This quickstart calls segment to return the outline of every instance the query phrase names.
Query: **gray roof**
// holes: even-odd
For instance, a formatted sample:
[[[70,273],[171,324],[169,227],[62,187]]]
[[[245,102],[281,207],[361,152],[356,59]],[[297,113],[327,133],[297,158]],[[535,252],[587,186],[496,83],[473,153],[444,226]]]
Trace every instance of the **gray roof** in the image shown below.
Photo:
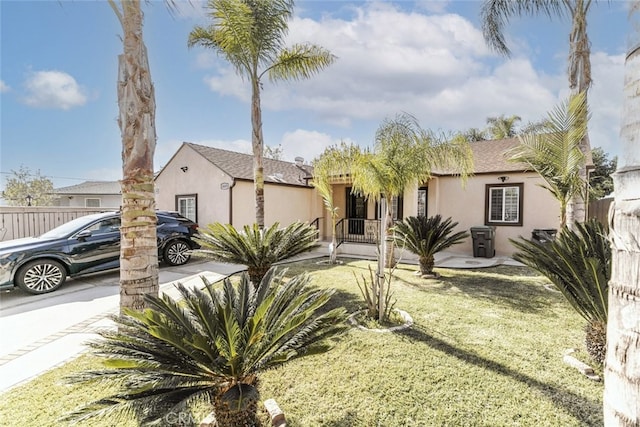
[[[193,149],[200,154],[206,159],[233,178],[244,180],[253,180],[253,156],[250,154],[245,154],[222,149],[185,142],[185,144]],[[263,158],[264,174],[264,182],[286,184],[300,186],[308,186],[308,180],[312,177],[313,168],[308,165],[301,165],[294,163],[266,158]]]
[[[70,186],[54,189],[54,194],[69,194],[74,195],[78,194],[101,195],[117,195],[121,194],[121,187],[119,181],[86,181],[82,183]]]

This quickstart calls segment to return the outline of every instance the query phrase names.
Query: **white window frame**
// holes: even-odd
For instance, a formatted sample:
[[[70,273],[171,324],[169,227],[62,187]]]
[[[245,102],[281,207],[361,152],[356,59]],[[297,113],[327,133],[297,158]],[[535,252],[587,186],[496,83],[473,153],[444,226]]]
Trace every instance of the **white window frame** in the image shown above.
[[[487,184],[486,189],[485,218],[485,225],[522,226],[523,222],[523,183],[515,184]],[[500,215],[500,219],[495,217],[496,211]],[[496,199],[500,206],[496,209]]]
[[[95,197],[93,198],[86,198],[84,199],[85,203],[85,207],[92,208],[100,208],[101,206],[101,199],[99,198],[95,198]],[[90,206],[89,201],[97,201],[97,205],[91,205]]]
[[[186,195],[176,195],[176,211],[181,215],[197,223],[197,194],[190,194]]]

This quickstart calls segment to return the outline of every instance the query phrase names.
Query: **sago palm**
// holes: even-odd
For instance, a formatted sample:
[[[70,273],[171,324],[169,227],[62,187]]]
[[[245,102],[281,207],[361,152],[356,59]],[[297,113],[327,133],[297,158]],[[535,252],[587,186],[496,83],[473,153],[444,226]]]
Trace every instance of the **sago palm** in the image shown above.
[[[434,255],[439,252],[459,243],[470,235],[464,231],[452,233],[458,223],[449,218],[443,221],[441,215],[436,215],[428,218],[422,216],[416,217],[414,216],[405,218],[402,222],[397,223],[394,228],[396,241],[399,246],[403,246],[413,253],[419,256],[419,261],[420,271],[423,276],[433,275],[434,261]]]
[[[510,242],[519,250],[513,255],[514,259],[536,270],[550,280],[579,314],[588,322],[586,342],[587,350],[594,359],[600,363],[604,361],[606,345],[606,337],[608,286],[611,275],[611,263],[612,255],[610,245],[605,228],[599,221],[592,219],[584,223],[575,223],[575,231],[567,228],[562,229],[555,240],[544,244],[519,238]]]
[[[252,1],[245,0],[209,0],[207,4],[208,14],[212,20],[212,25],[207,27],[197,26],[190,32],[188,46],[200,46],[213,49],[233,66],[237,74],[247,79],[251,86],[252,149],[254,158],[254,181],[256,204],[256,221],[260,228],[264,227],[264,182],[263,159],[264,146],[262,126],[261,93],[264,75],[271,81],[289,81],[309,78],[333,63],[337,59],[329,51],[317,45],[306,43],[285,47],[284,43],[288,32],[288,21],[293,13],[294,2],[289,0]]]
[[[254,285],[258,283],[273,264],[319,247],[317,229],[307,223],[295,222],[281,229],[279,223],[275,223],[270,227],[262,229],[256,224],[244,226],[241,231],[229,224],[214,223],[200,229],[198,235],[194,238],[202,247],[192,253],[196,256],[200,256],[222,262],[247,265],[249,276]]]
[[[205,281],[205,289],[190,289],[177,285],[182,300],[175,300],[165,294],[160,297],[150,295],[144,296],[149,308],[140,313],[128,309],[124,315],[113,317],[119,329],[100,332],[101,338],[90,342],[91,352],[103,360],[105,369],[81,373],[68,379],[73,383],[88,383],[118,387],[117,391],[110,396],[84,406],[67,415],[64,419],[80,422],[96,417],[106,418],[118,426],[122,418],[136,414],[141,425],[166,425],[167,415],[187,413],[194,404],[210,404],[218,426],[252,426],[257,424],[258,384],[259,373],[301,356],[322,352],[329,349],[330,339],[347,330],[345,308],[322,309],[335,291],[328,289],[312,289],[308,275],[299,275],[284,281],[284,269],[277,273],[275,269],[268,272],[257,288],[251,285],[246,272],[236,286],[227,278],[222,285],[215,287]]]

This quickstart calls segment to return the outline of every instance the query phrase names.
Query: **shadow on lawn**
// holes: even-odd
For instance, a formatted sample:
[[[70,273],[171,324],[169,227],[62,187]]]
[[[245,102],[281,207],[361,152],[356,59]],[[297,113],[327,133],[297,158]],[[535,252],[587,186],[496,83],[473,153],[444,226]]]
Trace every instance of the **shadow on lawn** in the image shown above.
[[[422,327],[415,325],[411,328],[396,332],[397,334],[413,340],[422,342],[432,348],[457,358],[462,361],[484,369],[487,369],[521,382],[545,395],[555,406],[569,414],[586,426],[601,426],[603,421],[601,417],[601,403],[578,395],[572,392],[554,385],[545,383],[521,373],[501,364],[456,347],[432,335]]]
[[[402,275],[394,274],[394,278],[408,286],[421,291],[432,291],[459,292],[474,298],[484,299],[500,305],[515,309],[521,312],[535,313],[548,308],[550,299],[562,300],[560,294],[553,294],[542,286],[531,283],[535,280],[534,275],[526,274],[520,274],[519,267],[510,267],[498,266],[475,270],[435,269],[441,276],[435,279],[423,279],[418,276],[406,276],[412,272],[406,272]],[[522,280],[521,276],[532,276],[529,280]]]

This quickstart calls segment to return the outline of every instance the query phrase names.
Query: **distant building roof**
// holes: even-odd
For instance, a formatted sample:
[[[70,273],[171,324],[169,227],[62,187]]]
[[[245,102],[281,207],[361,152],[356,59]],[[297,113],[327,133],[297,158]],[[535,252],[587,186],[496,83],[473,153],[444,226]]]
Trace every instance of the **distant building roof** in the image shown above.
[[[203,156],[207,160],[232,177],[237,179],[250,180],[254,180],[253,169],[253,156],[250,154],[245,154],[222,149],[185,142],[184,143]],[[279,183],[301,186],[308,186],[308,180],[312,177],[313,168],[311,166],[298,163],[263,158],[264,174],[264,182]]]
[[[121,187],[119,181],[86,181],[82,183],[70,186],[54,189],[54,194],[62,194],[75,195],[79,194],[96,195],[117,195],[121,194]]]

